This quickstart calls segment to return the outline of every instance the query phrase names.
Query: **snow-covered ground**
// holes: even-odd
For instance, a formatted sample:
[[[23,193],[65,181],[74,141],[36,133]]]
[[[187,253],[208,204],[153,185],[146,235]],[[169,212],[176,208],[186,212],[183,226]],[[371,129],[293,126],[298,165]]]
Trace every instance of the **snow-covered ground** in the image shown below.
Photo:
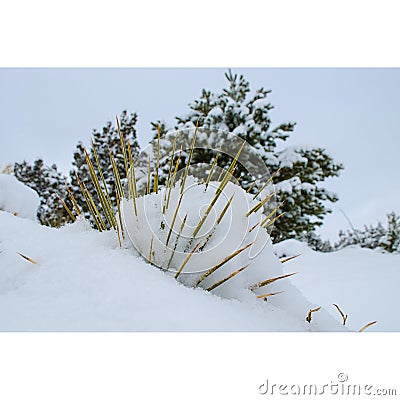
[[[367,331],[400,331],[400,315],[399,311],[400,301],[399,283],[400,279],[400,254],[390,254],[355,246],[349,247],[339,251],[330,253],[321,253],[313,251],[304,244],[293,240],[288,240],[274,246],[276,253],[280,256],[302,255],[283,265],[286,273],[295,271],[300,272],[291,278],[293,283],[298,287],[309,300],[322,306],[340,321],[342,319],[333,304],[337,304],[348,317],[346,324],[351,330],[358,330],[366,324],[376,320],[377,324],[369,327]]]
[[[348,331],[341,324],[341,317],[332,304],[337,303],[348,316],[347,327],[355,331],[374,319],[379,321],[369,330],[400,331],[400,323],[397,311],[398,299],[396,288],[400,271],[399,267],[400,255],[390,255],[364,249],[350,248],[334,253],[325,254],[313,252],[304,244],[291,240],[275,245],[274,250],[280,258],[300,254],[301,256],[282,265],[274,254],[270,242],[261,247],[259,255],[251,260],[251,266],[210,293],[201,288],[191,288],[173,279],[174,273],[164,272],[145,262],[127,239],[121,250],[115,232],[98,232],[81,220],[58,229],[42,226],[37,223],[35,215],[38,199],[16,181],[4,178],[2,206],[5,211],[0,211],[0,331]],[[232,245],[242,223],[251,225],[255,222],[242,217],[241,204],[247,202],[243,198],[240,204],[233,204],[235,226],[233,230],[220,224],[221,231],[231,233],[228,240],[216,243],[208,253],[193,256],[195,271],[208,269],[224,256],[224,250]],[[243,252],[215,273],[204,281],[207,287],[245,264],[247,255]],[[198,210],[202,189],[196,184],[181,207]],[[300,272],[289,279],[282,279],[252,291],[248,289],[250,285],[291,272]],[[146,247],[152,235],[146,233],[145,220],[130,232],[139,235]],[[146,196],[146,207],[157,209],[156,197],[161,195]],[[281,291],[266,302],[255,295]],[[305,321],[308,311],[320,306],[321,310],[313,313],[311,323]],[[157,221],[151,232],[165,236]],[[178,279],[187,284],[190,279],[183,276]],[[215,239],[223,237],[216,232]],[[162,246],[157,254],[165,252]],[[138,211],[143,206],[138,201]],[[249,232],[246,224],[243,232]],[[246,240],[255,240],[250,235]],[[157,249],[155,239],[153,250]]]
[[[292,306],[284,306],[286,297],[282,294],[282,307],[252,297],[245,301],[221,298],[202,289],[192,289],[180,284],[164,272],[146,263],[129,249],[120,250],[114,232],[100,233],[89,228],[85,222],[80,221],[59,229],[44,227],[30,220],[16,217],[6,212],[0,212],[0,330],[5,331],[186,331],[276,331],[341,330],[341,326],[321,310],[319,318],[315,317],[310,325],[305,320],[310,305],[293,286],[286,296],[297,299]],[[34,264],[21,257],[19,252],[38,263]],[[300,305],[304,307],[297,312],[293,311]]]

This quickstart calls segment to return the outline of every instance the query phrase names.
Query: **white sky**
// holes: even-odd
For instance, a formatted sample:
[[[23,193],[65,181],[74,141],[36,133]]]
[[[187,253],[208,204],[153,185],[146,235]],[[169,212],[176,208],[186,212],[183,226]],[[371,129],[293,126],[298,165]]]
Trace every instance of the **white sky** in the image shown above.
[[[232,71],[245,74],[254,90],[261,86],[273,90],[270,99],[275,108],[271,114],[274,125],[286,121],[296,121],[297,126],[288,144],[302,144],[326,147],[336,160],[346,165],[341,177],[326,182],[325,186],[339,194],[340,201],[332,206],[334,213],[328,217],[321,231],[323,236],[335,239],[337,231],[349,226],[338,208],[343,208],[356,227],[382,219],[391,209],[400,212],[400,181],[398,177],[400,144],[398,119],[400,107],[399,93],[400,81],[400,69],[244,69],[236,68]],[[142,146],[151,138],[150,122],[161,118],[172,124],[175,116],[187,112],[187,104],[199,96],[203,87],[217,92],[225,85],[224,69],[154,69],[0,69],[0,112],[1,130],[0,165],[25,159],[32,161],[37,157],[43,157],[48,164],[55,163],[65,172],[69,170],[74,148],[78,140],[88,141],[92,128],[101,128],[106,120],[111,120],[125,108],[139,114],[138,135]]]

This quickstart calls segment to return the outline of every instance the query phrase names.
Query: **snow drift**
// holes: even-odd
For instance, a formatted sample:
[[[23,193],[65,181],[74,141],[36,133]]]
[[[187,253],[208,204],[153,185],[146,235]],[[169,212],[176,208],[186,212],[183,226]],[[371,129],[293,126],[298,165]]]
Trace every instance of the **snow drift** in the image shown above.
[[[24,218],[28,218],[36,220],[36,215],[40,202],[38,194],[32,189],[28,187],[16,179],[14,176],[6,174],[0,174],[0,210],[6,211]]]
[[[87,223],[81,220],[59,229],[42,226],[27,219],[19,218],[5,212],[0,212],[0,330],[5,331],[312,331],[334,331],[345,329],[322,309],[309,325],[305,320],[308,310],[313,307],[289,281],[279,283],[279,289],[286,289],[286,292],[266,302],[249,295],[241,299],[225,299],[199,288],[189,288],[179,283],[164,272],[147,264],[130,248],[120,249],[114,232],[99,232],[90,228]],[[33,264],[21,257],[18,252],[38,262]],[[271,268],[280,266],[276,262]]]

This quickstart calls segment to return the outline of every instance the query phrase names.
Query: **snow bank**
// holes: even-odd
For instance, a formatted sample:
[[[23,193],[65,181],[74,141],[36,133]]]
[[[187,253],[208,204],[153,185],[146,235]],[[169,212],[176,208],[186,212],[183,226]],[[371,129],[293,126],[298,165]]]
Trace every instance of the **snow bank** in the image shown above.
[[[400,315],[398,311],[400,300],[398,285],[400,278],[400,254],[384,254],[378,251],[357,247],[348,247],[342,250],[330,253],[321,253],[313,251],[304,243],[291,239],[274,245],[274,250],[279,257],[288,257],[300,254],[300,256],[283,265],[286,272],[295,270],[300,273],[292,277],[292,283],[297,286],[308,299],[324,307],[332,316],[341,321],[341,317],[333,304],[337,304],[348,317],[346,325],[352,330],[357,331],[367,323],[377,320],[377,324],[370,327],[367,331],[400,331]]]
[[[119,249],[114,232],[95,232],[82,220],[59,229],[41,226],[27,219],[19,218],[5,212],[0,213],[0,330],[5,331],[310,331],[329,331],[342,330],[341,326],[322,309],[309,325],[305,320],[309,308],[313,307],[289,281],[278,283],[274,289],[287,291],[267,302],[248,296],[242,300],[221,298],[200,288],[194,289],[183,286],[166,273],[146,263],[130,248]],[[37,264],[26,261],[17,252],[33,259]],[[281,265],[274,263],[271,269]]]
[[[32,189],[26,186],[15,178],[14,176],[6,174],[0,174],[0,210],[6,211],[24,218],[28,218],[36,220],[36,215],[40,202],[38,194]]]

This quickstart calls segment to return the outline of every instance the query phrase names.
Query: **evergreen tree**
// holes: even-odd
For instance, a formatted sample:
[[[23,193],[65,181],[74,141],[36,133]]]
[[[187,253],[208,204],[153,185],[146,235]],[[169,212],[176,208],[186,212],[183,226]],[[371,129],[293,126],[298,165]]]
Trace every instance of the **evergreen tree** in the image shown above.
[[[376,226],[371,225],[367,226],[365,225],[363,229],[348,230],[339,232],[339,241],[333,246],[337,250],[342,249],[348,246],[357,245],[364,248],[374,249],[378,248],[393,253],[400,252],[400,217],[393,212],[387,214],[387,228],[384,227],[381,222],[378,222]]]
[[[200,97],[189,105],[189,113],[184,116],[176,118],[177,122],[174,129],[194,128],[196,124],[212,131],[220,130],[233,133],[246,141],[255,148],[272,174],[280,168],[280,172],[274,179],[279,201],[285,201],[278,213],[287,212],[275,224],[273,235],[276,241],[294,237],[301,237],[304,232],[311,232],[321,225],[325,215],[330,212],[326,203],[337,201],[337,196],[318,185],[329,177],[337,177],[343,166],[337,163],[321,148],[299,146],[282,148],[283,144],[294,129],[295,123],[290,122],[272,126],[270,112],[273,107],[268,98],[270,91],[261,88],[251,95],[249,82],[243,77],[229,71],[225,76],[229,85],[220,93],[216,94],[204,89]],[[201,163],[210,164],[215,156],[215,151],[205,150],[193,153],[192,164]],[[207,137],[199,137],[196,143],[200,146],[207,141],[208,148],[215,149],[223,145],[216,134],[211,134]],[[237,175],[241,177],[241,184],[245,189],[251,185],[251,179],[245,176],[239,167]],[[160,125],[162,135],[169,130],[162,120],[152,124],[154,130]],[[225,167],[232,161],[229,157],[219,156],[218,166]],[[162,155],[168,155],[172,144],[162,141]],[[167,165],[161,165],[161,183],[168,171]],[[188,154],[182,154],[183,165],[184,165]]]
[[[114,157],[120,176],[122,180],[126,178],[125,168],[119,133],[116,125],[109,120],[100,131],[94,129],[92,135],[93,143],[97,153],[99,163],[112,201],[116,205],[115,192],[114,176],[110,159],[110,153]],[[73,155],[73,165],[74,169],[70,171],[71,190],[86,218],[91,219],[91,215],[86,204],[85,200],[78,183],[77,176],[85,185],[93,197],[96,204],[100,203],[90,176],[88,167],[86,163],[83,143],[79,141]],[[119,117],[120,129],[125,141],[125,145],[130,144],[132,155],[135,158],[139,152],[139,145],[137,139],[136,131],[137,113],[128,114],[125,109]],[[92,146],[87,151],[90,159],[97,171],[98,169],[95,154]]]
[[[29,187],[35,190],[38,194],[40,198],[40,204],[37,215],[40,222],[45,225],[54,226],[58,226],[70,219],[60,200],[60,196],[66,202],[70,204],[67,198],[66,187],[67,179],[58,170],[56,165],[49,166],[45,165],[42,159],[36,159],[32,166],[25,161],[14,164],[14,174],[16,178]]]
[[[380,242],[380,246],[384,249],[389,252],[400,252],[400,217],[393,212],[387,214],[388,224],[387,231],[385,235],[381,238]]]

